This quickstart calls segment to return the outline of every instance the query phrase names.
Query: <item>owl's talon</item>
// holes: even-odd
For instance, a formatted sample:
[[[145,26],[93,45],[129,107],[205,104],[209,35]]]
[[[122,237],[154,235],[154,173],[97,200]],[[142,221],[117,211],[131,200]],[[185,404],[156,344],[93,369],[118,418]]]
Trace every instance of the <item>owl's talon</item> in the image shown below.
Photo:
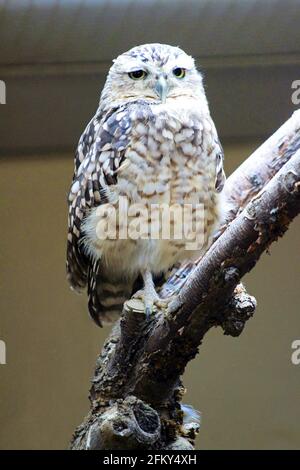
[[[158,307],[163,310],[165,315],[168,315],[172,313],[173,311],[173,304],[176,304],[177,295],[172,295],[172,296],[165,298],[159,298],[159,299],[156,303],[157,307]]]
[[[146,308],[145,306],[145,315],[147,320],[149,320],[151,316],[152,312],[152,309],[151,308],[147,306]]]
[[[144,289],[141,289],[139,290],[132,295],[133,298],[142,300],[144,303],[144,295],[145,297]]]
[[[150,297],[149,292],[145,293],[145,289],[144,289],[137,291],[133,296],[133,298],[139,299],[143,301],[145,314],[148,320],[150,318],[154,311],[154,305],[156,305],[159,298],[155,291],[150,293],[152,294]]]
[[[158,300],[156,302],[157,307],[161,308],[162,309],[167,309],[169,304],[172,299],[171,296],[170,298],[162,299],[163,298],[158,298]]]
[[[170,305],[174,299],[176,299],[176,295],[171,296],[167,298],[160,298],[156,291],[152,290],[145,293],[145,288],[136,292],[133,296],[133,298],[139,299],[143,301],[145,307],[144,308],[146,318],[149,319],[153,313],[154,314],[156,309],[164,310],[164,313],[168,314]]]

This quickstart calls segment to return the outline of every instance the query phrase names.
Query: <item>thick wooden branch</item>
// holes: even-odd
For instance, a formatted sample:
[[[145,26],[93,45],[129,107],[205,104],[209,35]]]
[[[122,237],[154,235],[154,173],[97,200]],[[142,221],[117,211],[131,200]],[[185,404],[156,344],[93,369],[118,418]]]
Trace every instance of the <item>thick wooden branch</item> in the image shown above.
[[[282,167],[300,147],[300,110],[296,110],[293,114],[285,123],[250,156],[233,172],[227,180],[223,192],[221,193],[222,201],[222,220],[220,225],[220,229],[214,236],[215,241],[228,225],[245,206],[271,179]],[[160,294],[163,297],[167,297],[180,290],[186,279],[195,268],[195,264],[191,263],[187,263],[176,271],[168,280],[164,285]]]
[[[226,312],[234,290],[242,277],[253,268],[261,255],[279,236],[283,235],[289,224],[300,211],[300,152],[299,150],[255,198],[251,200],[244,210],[230,225],[201,260],[171,307],[174,311],[167,318],[162,314],[148,340],[145,352],[139,363],[136,383],[132,393],[148,401],[156,399],[160,401],[168,396],[171,386],[176,383],[177,377],[182,373],[187,362],[195,355],[204,335],[212,325],[224,325],[227,319]],[[158,368],[164,375],[164,381],[158,386]],[[164,351],[163,357],[157,352]],[[176,364],[173,363],[176,356]]]
[[[222,195],[225,208],[223,219],[225,226],[231,221],[245,204],[261,190],[265,185],[282,167],[296,152],[300,147],[300,110],[296,110],[289,119],[247,159],[233,172],[226,182]]]
[[[151,320],[146,320],[143,313],[143,306],[138,300],[132,299],[125,304],[122,318],[115,326],[98,359],[91,389],[91,410],[85,421],[76,431],[70,448],[117,449],[139,448],[150,449],[190,449],[199,425],[196,413],[180,404],[184,389],[179,379],[187,364],[196,354],[206,332],[213,326],[221,326],[226,334],[238,337],[246,322],[254,313],[256,302],[246,291],[241,282],[242,277],[253,268],[264,251],[287,230],[289,224],[300,211],[300,112],[296,112],[281,129],[236,170],[226,183],[226,211],[223,228],[208,251],[196,266],[188,265],[178,270],[162,288],[163,295],[179,291],[168,312],[158,311]]]

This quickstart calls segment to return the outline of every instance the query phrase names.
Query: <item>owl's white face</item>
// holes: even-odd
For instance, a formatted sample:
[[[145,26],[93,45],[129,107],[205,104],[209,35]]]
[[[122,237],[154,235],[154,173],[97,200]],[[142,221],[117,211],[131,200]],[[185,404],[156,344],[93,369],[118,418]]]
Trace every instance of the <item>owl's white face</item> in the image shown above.
[[[156,102],[166,102],[166,100],[175,98],[179,96],[187,96],[195,98],[202,97],[204,93],[201,74],[196,69],[193,58],[177,47],[159,44],[148,44],[146,45],[138,46],[119,56],[115,61],[109,72],[107,80],[101,97],[101,101],[104,105],[109,103],[140,99]]]

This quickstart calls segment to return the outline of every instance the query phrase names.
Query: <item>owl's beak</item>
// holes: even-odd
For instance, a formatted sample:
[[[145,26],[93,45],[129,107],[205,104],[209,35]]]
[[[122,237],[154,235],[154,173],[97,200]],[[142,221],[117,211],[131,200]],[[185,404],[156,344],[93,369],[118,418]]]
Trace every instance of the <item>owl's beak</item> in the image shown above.
[[[156,93],[159,97],[163,104],[164,103],[166,102],[167,95],[169,90],[169,86],[166,79],[161,75],[160,75],[156,82],[155,86],[154,88]]]

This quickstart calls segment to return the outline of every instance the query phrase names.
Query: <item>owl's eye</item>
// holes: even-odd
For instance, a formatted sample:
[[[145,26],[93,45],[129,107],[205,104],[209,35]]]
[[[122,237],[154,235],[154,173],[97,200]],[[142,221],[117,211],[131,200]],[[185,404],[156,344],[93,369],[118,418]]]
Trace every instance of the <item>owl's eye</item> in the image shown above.
[[[173,70],[173,74],[178,78],[184,78],[186,73],[186,70],[183,68],[178,67]]]
[[[144,70],[137,70],[133,71],[128,73],[128,74],[131,79],[136,80],[140,80],[145,78],[147,74],[146,73]]]

